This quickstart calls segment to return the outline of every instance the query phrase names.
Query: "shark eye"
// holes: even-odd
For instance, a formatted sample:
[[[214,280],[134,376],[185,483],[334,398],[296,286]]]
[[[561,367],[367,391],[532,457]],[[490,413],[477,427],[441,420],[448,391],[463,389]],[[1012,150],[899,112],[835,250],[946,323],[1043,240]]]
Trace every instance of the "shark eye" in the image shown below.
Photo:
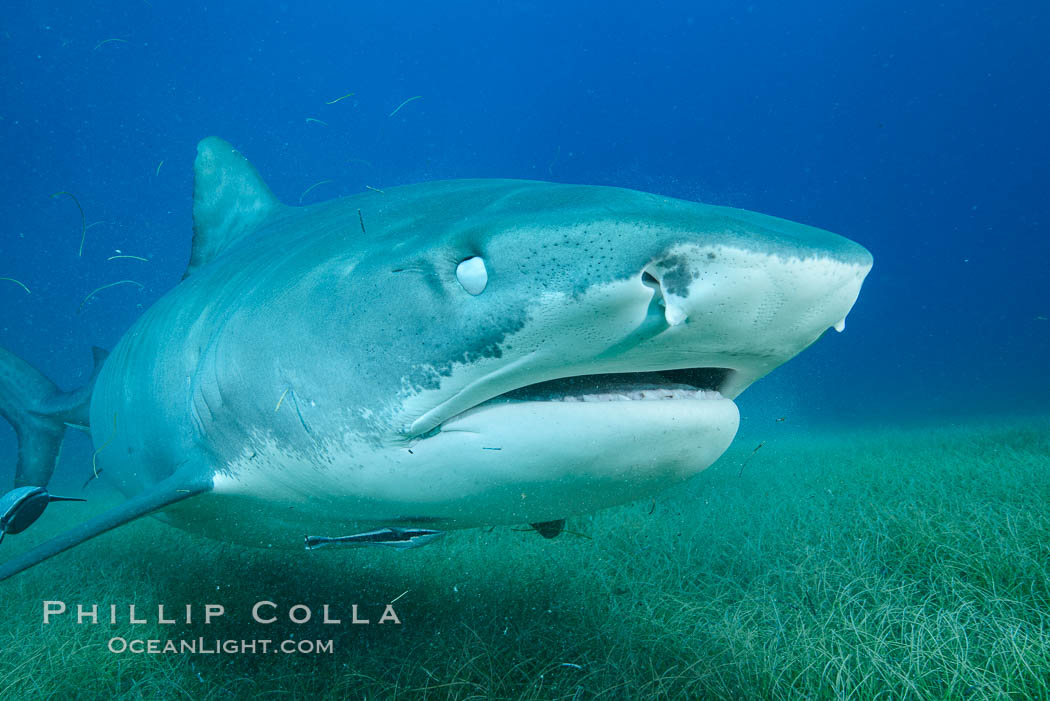
[[[485,289],[488,280],[488,276],[484,261],[481,257],[476,256],[464,260],[457,265],[456,273],[458,281],[466,291],[472,295],[479,295]]]

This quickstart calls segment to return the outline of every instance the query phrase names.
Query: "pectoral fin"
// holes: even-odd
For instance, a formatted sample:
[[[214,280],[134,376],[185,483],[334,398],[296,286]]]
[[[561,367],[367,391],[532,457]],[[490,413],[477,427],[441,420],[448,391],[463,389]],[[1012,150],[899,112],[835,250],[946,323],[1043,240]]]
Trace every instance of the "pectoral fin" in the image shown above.
[[[96,536],[148,514],[210,490],[213,484],[210,476],[188,478],[184,475],[177,473],[123,503],[76,527],[0,565],[0,580],[6,579],[47,559]]]

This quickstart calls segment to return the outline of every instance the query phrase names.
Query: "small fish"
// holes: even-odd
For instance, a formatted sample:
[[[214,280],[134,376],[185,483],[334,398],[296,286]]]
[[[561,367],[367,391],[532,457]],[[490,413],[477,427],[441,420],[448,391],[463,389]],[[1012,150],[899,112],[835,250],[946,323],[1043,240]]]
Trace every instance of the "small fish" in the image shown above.
[[[354,96],[355,93],[352,92],[325,103],[327,105],[331,105],[339,102],[347,98]]]
[[[93,471],[92,475],[83,483],[82,489],[86,488],[91,482],[102,474],[104,468],[98,468],[97,470]]]
[[[14,278],[8,277],[0,277],[0,280],[13,282],[23,288],[27,294],[31,294],[31,292],[27,286],[20,281]]]
[[[123,280],[101,286],[90,293],[83,299],[78,308],[76,313],[79,314],[90,299],[95,296],[98,292],[118,285],[127,284],[132,284],[137,286],[140,290],[145,288],[143,284],[133,280]]]
[[[97,43],[93,50],[98,50],[102,46],[106,44],[114,42],[121,43],[129,43],[128,40],[123,39],[119,38],[108,38]]]
[[[82,236],[78,252],[78,257],[82,257],[82,256],[86,235],[87,226],[84,211],[77,197],[68,191],[59,191],[51,195],[52,199],[62,195],[66,195],[72,199],[78,208],[82,221]]]
[[[411,102],[422,98],[421,94],[409,98],[405,100],[396,107],[394,111],[391,112],[389,116],[392,117],[398,113],[404,106]]]
[[[299,200],[299,204],[302,204],[304,198],[308,194],[314,189],[322,185],[334,182],[334,179],[326,179],[317,182],[307,188],[300,196]]]
[[[759,443],[743,462],[740,467],[738,474],[738,477],[742,476],[743,471],[746,466],[758,451],[764,445],[764,441]]]

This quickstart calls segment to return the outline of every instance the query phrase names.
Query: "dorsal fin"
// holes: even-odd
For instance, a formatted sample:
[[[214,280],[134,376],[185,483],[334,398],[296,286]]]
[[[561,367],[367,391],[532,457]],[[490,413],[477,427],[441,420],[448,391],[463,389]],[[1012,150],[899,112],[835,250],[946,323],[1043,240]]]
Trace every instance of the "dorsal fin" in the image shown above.
[[[284,207],[272,193],[250,162],[227,142],[217,137],[207,137],[198,144],[194,170],[193,214],[194,232],[191,256],[184,278],[212,260],[233,244],[262,226],[271,216]]]

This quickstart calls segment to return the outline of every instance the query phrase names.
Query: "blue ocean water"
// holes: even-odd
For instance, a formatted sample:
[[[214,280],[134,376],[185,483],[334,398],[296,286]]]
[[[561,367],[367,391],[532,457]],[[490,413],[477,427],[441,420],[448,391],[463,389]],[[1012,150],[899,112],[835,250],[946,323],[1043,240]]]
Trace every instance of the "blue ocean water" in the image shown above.
[[[174,2],[163,0],[87,3],[6,0],[0,20],[0,343],[70,389],[90,376],[92,344],[111,349],[141,313],[179,282],[190,256],[192,161],[200,138],[217,134],[242,150],[285,203],[306,204],[377,188],[448,178],[523,178],[618,186],[753,210],[829,229],[866,245],[876,261],[843,333],[827,335],[739,397],[743,422],[735,446],[698,481],[620,510],[571,518],[566,532],[550,542],[523,528],[473,529],[412,553],[304,551],[241,550],[144,519],[5,583],[0,698],[146,696],[387,698],[414,698],[648,698],[865,698],[865,689],[896,698],[1047,697],[1046,441],[1043,429],[970,431],[982,422],[1048,414],[1050,391],[1050,196],[1050,9],[1045,2],[623,2]],[[165,627],[39,625],[43,598],[125,605],[230,603],[229,625],[173,627],[170,636],[335,637],[339,655],[273,663],[269,656],[113,656],[104,639]],[[290,603],[400,602],[406,625],[396,628],[257,627],[234,617],[262,598]],[[85,483],[96,445],[70,430],[52,491],[90,498],[89,505],[54,505],[31,531],[3,542],[0,560],[78,522],[81,512],[120,498],[104,484]],[[17,447],[14,432],[0,420],[0,496],[9,488]],[[912,425],[963,426],[924,434]]]
[[[825,339],[743,395],[744,414],[790,414],[802,420],[835,422],[950,420],[961,415],[998,415],[1044,411],[1050,391],[1050,307],[1047,278],[1050,164],[1050,54],[1045,50],[1050,14],[1042,3],[867,3],[679,2],[174,3],[157,0],[125,3],[10,2],[0,17],[0,212],[0,277],[14,277],[31,290],[0,280],[0,343],[29,359],[66,387],[87,377],[90,344],[111,347],[143,310],[178,281],[189,254],[193,147],[202,136],[221,135],[247,155],[285,202],[313,202],[376,187],[455,177],[510,177],[622,186],[760,211],[834,230],[868,246],[877,261],[844,332]],[[56,191],[74,192],[88,225],[82,257],[78,255],[82,224],[76,202]],[[89,291],[124,278],[136,281],[103,291],[77,311]]]

